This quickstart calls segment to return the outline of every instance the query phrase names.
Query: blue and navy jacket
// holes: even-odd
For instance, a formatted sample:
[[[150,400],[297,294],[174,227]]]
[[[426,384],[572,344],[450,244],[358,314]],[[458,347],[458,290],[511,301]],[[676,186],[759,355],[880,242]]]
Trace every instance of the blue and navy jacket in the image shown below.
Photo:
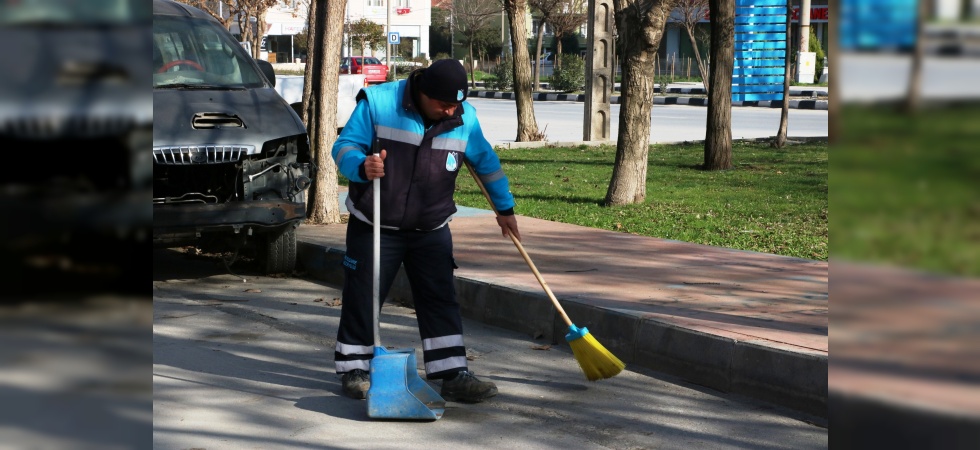
[[[433,230],[446,225],[457,210],[453,197],[457,175],[465,160],[469,162],[484,184],[497,210],[503,215],[513,214],[514,199],[509,190],[509,182],[502,170],[498,156],[484,136],[473,106],[464,101],[453,116],[434,123],[427,131],[422,116],[413,101],[411,75],[408,80],[386,83],[362,89],[358,95],[358,103],[331,151],[341,173],[350,180],[346,206],[352,215],[367,223],[373,223],[373,185],[365,178],[362,166],[366,158],[372,151],[372,144],[377,137],[381,149],[386,149],[385,176],[381,178],[381,228],[406,230]]]

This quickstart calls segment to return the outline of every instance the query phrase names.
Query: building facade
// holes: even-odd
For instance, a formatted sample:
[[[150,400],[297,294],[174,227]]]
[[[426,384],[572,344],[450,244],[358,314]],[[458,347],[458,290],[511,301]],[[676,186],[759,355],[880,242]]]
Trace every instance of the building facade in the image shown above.
[[[347,16],[345,21],[349,23],[364,19],[371,21],[390,28],[386,29],[386,33],[397,33],[400,42],[396,48],[392,47],[392,53],[406,56],[410,58],[422,58],[431,59],[429,52],[429,30],[431,23],[431,0],[349,0],[347,4]],[[377,52],[370,49],[350,48],[350,44],[345,44],[344,55],[372,55],[382,57],[386,56],[386,47]]]
[[[288,62],[299,62],[305,56],[297,51],[294,39],[296,35],[302,33],[307,27],[307,8],[308,0],[281,0],[277,5],[267,11],[266,17],[265,32],[263,36],[263,44],[260,50],[260,58],[273,62],[283,63]]]
[[[398,34],[401,40],[397,49],[399,54],[407,54],[410,58],[423,57],[429,58],[429,30],[431,23],[431,0],[390,0],[390,11],[388,0],[348,0],[345,16],[345,23],[366,19],[385,27],[386,34],[390,31]],[[309,0],[281,0],[266,13],[260,58],[274,63],[293,62],[305,62],[305,54],[296,45],[295,36],[306,31]],[[350,48],[350,44],[345,44],[342,50],[344,56],[364,54],[385,57],[385,47],[380,50]],[[241,36],[237,23],[233,22],[231,30],[235,35]],[[349,41],[345,35],[345,43]]]

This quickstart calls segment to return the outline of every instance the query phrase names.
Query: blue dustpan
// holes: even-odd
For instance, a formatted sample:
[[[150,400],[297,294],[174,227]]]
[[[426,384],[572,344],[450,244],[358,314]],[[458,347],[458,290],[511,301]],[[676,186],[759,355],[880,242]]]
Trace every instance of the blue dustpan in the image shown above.
[[[373,179],[374,214],[372,218],[374,237],[373,273],[374,277],[373,296],[374,341],[374,354],[370,366],[370,386],[367,395],[368,416],[372,418],[417,420],[437,420],[443,416],[446,401],[418,376],[415,349],[386,350],[380,343],[380,216],[380,178]],[[378,153],[380,146],[376,138],[373,153]]]
[[[416,358],[414,349],[387,350],[382,347],[375,347],[370,370],[371,383],[367,395],[368,416],[372,418],[424,420],[437,420],[443,416],[446,401],[420,377],[416,369]]]

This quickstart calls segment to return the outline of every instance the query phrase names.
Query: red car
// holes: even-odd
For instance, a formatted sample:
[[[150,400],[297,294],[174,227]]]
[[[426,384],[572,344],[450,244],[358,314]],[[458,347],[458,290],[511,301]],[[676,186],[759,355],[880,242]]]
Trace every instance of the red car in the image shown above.
[[[368,83],[382,83],[387,81],[388,67],[382,63],[377,58],[368,56],[355,56],[351,57],[344,57],[341,59],[340,74],[364,74]]]

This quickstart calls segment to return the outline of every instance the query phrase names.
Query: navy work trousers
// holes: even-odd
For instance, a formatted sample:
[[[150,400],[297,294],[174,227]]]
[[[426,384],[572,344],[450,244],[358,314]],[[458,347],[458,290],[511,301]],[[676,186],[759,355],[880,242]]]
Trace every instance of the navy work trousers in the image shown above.
[[[381,230],[380,298],[383,303],[402,264],[410,284],[420,333],[423,343],[423,353],[427,378],[432,379],[452,378],[459,371],[467,369],[465,347],[463,343],[460,307],[456,297],[453,276],[454,265],[451,233],[448,225],[432,231]],[[373,227],[352,216],[348,225],[346,240],[347,250],[343,261],[345,273],[341,316],[335,352],[336,372],[342,374],[354,369],[369,370],[374,344],[372,304],[373,282]]]

